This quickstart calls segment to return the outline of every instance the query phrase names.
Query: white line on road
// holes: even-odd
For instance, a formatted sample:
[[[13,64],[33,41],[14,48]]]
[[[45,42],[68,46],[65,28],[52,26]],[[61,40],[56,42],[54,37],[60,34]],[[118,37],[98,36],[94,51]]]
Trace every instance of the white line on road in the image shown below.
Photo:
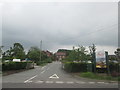
[[[47,66],[45,66],[41,68],[42,70]]]
[[[67,81],[69,82],[65,82],[68,84],[73,84],[75,82]]]
[[[56,83],[57,83],[61,84],[65,82],[61,81],[56,81]]]
[[[34,78],[38,76],[36,75],[34,76],[29,79],[23,82],[26,83],[33,79]]]
[[[95,82],[87,82],[90,84],[95,84]]]
[[[36,81],[38,82],[34,82],[37,83],[43,83],[45,81]]]
[[[45,70],[41,72],[42,73],[46,72],[45,71]]]
[[[53,81],[46,81],[46,83],[53,83]]]

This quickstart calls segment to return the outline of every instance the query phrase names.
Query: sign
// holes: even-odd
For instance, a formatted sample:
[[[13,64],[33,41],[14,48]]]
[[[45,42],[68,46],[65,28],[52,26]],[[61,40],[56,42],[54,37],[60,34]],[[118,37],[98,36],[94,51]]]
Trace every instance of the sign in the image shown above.
[[[19,59],[13,59],[13,62],[21,62],[21,60]]]
[[[96,54],[96,68],[106,68],[106,58],[105,51],[98,51]]]

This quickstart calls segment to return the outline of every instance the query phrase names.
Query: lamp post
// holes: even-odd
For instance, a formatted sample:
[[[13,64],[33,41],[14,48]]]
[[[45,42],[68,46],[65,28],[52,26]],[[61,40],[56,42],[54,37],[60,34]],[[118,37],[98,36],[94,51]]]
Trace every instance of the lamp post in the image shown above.
[[[42,55],[42,41],[41,39],[40,44],[40,62],[42,58],[41,57],[42,57],[41,53]]]

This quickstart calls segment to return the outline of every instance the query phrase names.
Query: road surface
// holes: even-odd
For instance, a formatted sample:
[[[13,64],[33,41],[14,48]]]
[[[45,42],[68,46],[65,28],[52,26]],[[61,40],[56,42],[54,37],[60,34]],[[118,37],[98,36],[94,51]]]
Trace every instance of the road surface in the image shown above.
[[[98,80],[94,80],[90,79],[74,77],[71,75],[67,73],[62,69],[62,65],[61,62],[55,62],[51,63],[46,65],[47,66],[39,67],[35,67],[35,69],[30,70],[18,73],[12,74],[7,76],[3,76],[2,80],[3,82],[2,87],[5,88],[118,88],[118,84],[117,82],[113,82],[111,83],[107,81]]]

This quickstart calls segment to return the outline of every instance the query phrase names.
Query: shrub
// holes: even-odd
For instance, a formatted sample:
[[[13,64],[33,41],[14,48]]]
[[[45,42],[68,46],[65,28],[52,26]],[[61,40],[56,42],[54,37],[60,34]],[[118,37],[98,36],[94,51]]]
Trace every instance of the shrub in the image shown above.
[[[64,69],[69,72],[86,72],[87,70],[87,63],[75,62],[65,62],[64,65]]]
[[[27,63],[33,63],[31,62],[6,62],[2,64],[2,71],[13,70],[26,69]]]

